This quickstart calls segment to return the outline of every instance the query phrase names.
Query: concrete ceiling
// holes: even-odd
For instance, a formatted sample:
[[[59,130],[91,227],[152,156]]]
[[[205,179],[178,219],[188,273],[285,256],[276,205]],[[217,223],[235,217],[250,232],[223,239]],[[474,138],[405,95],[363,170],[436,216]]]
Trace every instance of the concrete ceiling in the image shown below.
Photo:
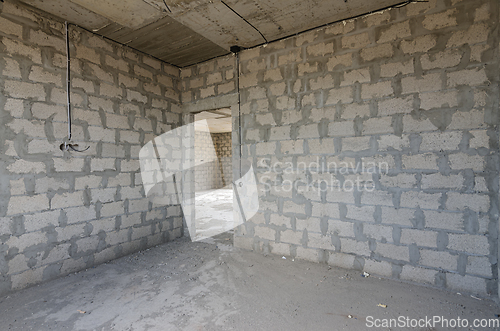
[[[234,45],[248,48],[298,33],[315,27],[367,13],[404,2],[403,0],[179,0],[19,0],[99,34],[148,54],[179,67],[187,66],[229,53],[230,47]]]

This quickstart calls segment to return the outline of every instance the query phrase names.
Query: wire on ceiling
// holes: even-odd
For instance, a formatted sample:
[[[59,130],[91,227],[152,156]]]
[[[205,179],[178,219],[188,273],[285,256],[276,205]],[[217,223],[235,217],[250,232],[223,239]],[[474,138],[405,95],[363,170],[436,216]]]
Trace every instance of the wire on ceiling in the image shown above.
[[[422,3],[420,2],[425,3],[430,1],[427,0],[409,0],[401,4],[395,5],[394,8],[400,8],[408,5],[412,3]]]
[[[260,34],[265,41],[267,44],[268,42],[268,41],[264,35],[253,25],[251,23],[238,13],[232,8],[223,1],[221,0],[222,5],[223,4],[234,13],[243,20]]]
[[[367,12],[362,14],[356,15],[343,19],[335,21],[320,25],[315,27],[300,31],[290,35],[285,36],[275,39],[269,41],[261,34],[266,41],[265,43],[258,44],[243,49],[253,49],[259,47],[266,47],[269,43],[276,42],[297,36],[297,35],[311,31],[323,28],[337,23],[362,17],[375,13],[384,11],[389,9],[396,8],[400,8],[408,5],[412,3],[416,3],[429,2],[429,0],[406,0],[394,5],[389,6],[372,11]],[[198,62],[190,65],[196,65],[215,59],[228,55],[226,54],[219,56],[215,56],[209,59]],[[221,2],[234,12],[229,6],[222,1]],[[246,21],[245,19],[235,12],[237,15]],[[252,27],[254,26],[249,23]],[[236,52],[230,51],[234,53]]]
[[[172,12],[168,6],[165,0],[163,0],[163,2],[165,6],[170,13],[172,13]]]
[[[271,40],[271,41],[246,48],[247,49],[251,49],[267,45],[268,43],[275,42],[287,39],[296,36],[300,34],[330,26],[337,23],[346,21],[366,16],[374,13],[381,12],[389,9],[396,8],[400,8],[413,3],[429,2],[429,0],[406,0],[394,5],[392,5],[372,11],[361,14],[356,15],[343,19],[331,22],[301,31],[295,33],[290,35]]]

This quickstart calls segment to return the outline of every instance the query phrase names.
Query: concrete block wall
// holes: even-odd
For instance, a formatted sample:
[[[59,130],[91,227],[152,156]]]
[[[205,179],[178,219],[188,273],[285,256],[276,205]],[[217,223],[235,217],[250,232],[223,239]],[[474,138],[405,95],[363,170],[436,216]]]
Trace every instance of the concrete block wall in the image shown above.
[[[0,3],[0,275],[0,294],[44,281],[98,264],[182,236],[182,213],[179,205],[154,205],[145,196],[140,174],[138,155],[142,146],[155,137],[181,124],[180,92],[180,73],[179,69],[71,26],[71,74],[73,126],[73,140],[80,148],[91,147],[85,153],[63,152],[58,148],[67,136],[66,93],[66,65],[64,23],[19,5],[12,1]]]
[[[223,187],[219,161],[217,155],[215,142],[211,133],[203,131],[195,131],[195,164],[197,165],[195,169],[195,191],[200,191],[216,189]]]
[[[229,94],[233,94],[237,92],[236,79],[236,67],[234,54],[222,57],[200,64],[181,69],[182,87],[182,103],[196,103],[197,101]]]
[[[498,33],[499,6],[496,0],[429,0],[343,22],[240,53],[240,75],[239,79],[243,158],[253,163],[259,183],[260,212],[237,230],[234,245],[262,252],[289,256],[367,272],[381,276],[482,295],[498,295],[498,205],[499,37]],[[207,76],[223,77],[227,70],[218,66],[219,59],[182,70],[184,102],[193,102],[217,98],[222,95]],[[204,78],[196,81],[194,73]]]
[[[195,131],[195,164],[197,164],[195,171],[195,191],[218,189],[230,184],[232,179],[232,172],[231,133],[213,133],[201,131]],[[206,160],[213,160],[208,162]]]
[[[232,132],[225,132],[223,133],[212,133],[212,137],[214,142],[219,164],[221,176],[221,187],[231,185],[232,179]]]

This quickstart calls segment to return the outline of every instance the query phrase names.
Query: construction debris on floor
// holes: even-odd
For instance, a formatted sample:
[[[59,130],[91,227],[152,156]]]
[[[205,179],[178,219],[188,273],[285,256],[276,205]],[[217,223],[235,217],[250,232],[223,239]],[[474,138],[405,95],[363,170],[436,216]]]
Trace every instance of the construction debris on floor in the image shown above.
[[[402,326],[418,330],[450,329],[451,323],[469,323],[463,330],[494,330],[494,327],[473,327],[474,321],[494,323],[500,310],[494,302],[469,296],[379,278],[373,275],[362,277],[361,273],[320,264],[271,256],[266,257],[252,252],[238,250],[232,247],[232,233],[226,233],[197,243],[184,238],[28,289],[16,292],[0,299],[1,330],[149,330],[361,330],[369,327],[384,330],[400,330]]]

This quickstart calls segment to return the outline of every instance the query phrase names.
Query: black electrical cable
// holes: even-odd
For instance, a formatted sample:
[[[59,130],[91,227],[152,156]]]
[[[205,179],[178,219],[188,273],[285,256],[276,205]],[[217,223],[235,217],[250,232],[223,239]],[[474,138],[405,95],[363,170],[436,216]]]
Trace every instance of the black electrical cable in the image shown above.
[[[163,2],[165,6],[170,13],[172,13],[172,12],[166,3],[166,2],[167,1],[163,0]]]
[[[401,4],[397,5],[396,4],[394,8],[400,8],[408,5],[412,3],[429,2],[428,0],[409,0]]]
[[[312,31],[344,21],[359,18],[364,16],[394,8],[400,8],[408,5],[414,3],[429,2],[429,0],[406,0],[394,5],[389,6],[376,10],[361,14],[350,17],[343,19],[331,22],[315,27],[311,28],[289,35],[268,41],[264,43],[259,44],[244,49],[253,49],[262,46],[266,44],[283,40],[293,37],[306,32]],[[215,56],[209,59],[194,63],[189,66],[197,65],[211,60],[212,60],[228,55],[229,53],[219,56]]]
[[[70,94],[71,86],[70,79],[71,81],[70,74],[71,68],[70,64],[70,60],[69,29],[69,24],[66,20],[65,25],[65,30],[66,34],[65,37],[66,45],[67,67],[66,79],[67,97],[67,106],[68,128],[68,141],[71,141],[72,135],[71,129],[72,125],[71,120],[72,120],[71,115],[71,103]]]
[[[238,98],[238,132],[239,166],[239,177],[242,178],[242,136],[241,115],[241,105],[240,86],[239,82],[240,74],[239,65],[240,61],[238,52],[235,52],[236,60],[236,83]],[[233,181],[235,197],[239,207],[241,219],[246,223],[246,218],[244,210],[240,196],[238,190],[238,186],[236,185],[236,181]],[[243,187],[243,181],[239,182],[239,187]]]
[[[74,23],[69,23],[68,21],[68,24],[76,27],[91,34],[98,36],[120,46],[125,47],[139,53],[146,55],[164,63],[168,64],[174,67],[179,69],[182,68],[177,65],[170,63],[155,56],[135,48],[123,43],[117,41],[91,30]],[[216,58],[218,57],[213,57]]]
[[[236,80],[238,100],[238,115],[239,137],[239,158],[240,174],[240,178],[242,174],[242,134],[241,115],[241,105],[240,84],[239,82],[240,78],[240,73],[239,66],[240,64],[239,53],[236,53]]]
[[[223,4],[234,13],[239,17],[242,19],[249,25],[259,33],[265,41],[267,44],[268,40],[265,37],[258,29],[242,16],[238,13],[232,8],[223,1],[221,0],[222,5]]]
[[[83,152],[89,150],[90,146],[82,150],[79,150],[75,147],[78,147],[78,144],[71,144],[72,134],[72,127],[71,104],[71,100],[70,96],[71,90],[71,79],[70,72],[71,74],[70,57],[70,51],[69,28],[69,24],[66,20],[65,25],[65,30],[66,34],[65,37],[66,45],[67,67],[66,78],[67,98],[67,102],[68,134],[67,141],[63,142],[60,146],[60,150],[67,151],[72,150],[76,152]]]

